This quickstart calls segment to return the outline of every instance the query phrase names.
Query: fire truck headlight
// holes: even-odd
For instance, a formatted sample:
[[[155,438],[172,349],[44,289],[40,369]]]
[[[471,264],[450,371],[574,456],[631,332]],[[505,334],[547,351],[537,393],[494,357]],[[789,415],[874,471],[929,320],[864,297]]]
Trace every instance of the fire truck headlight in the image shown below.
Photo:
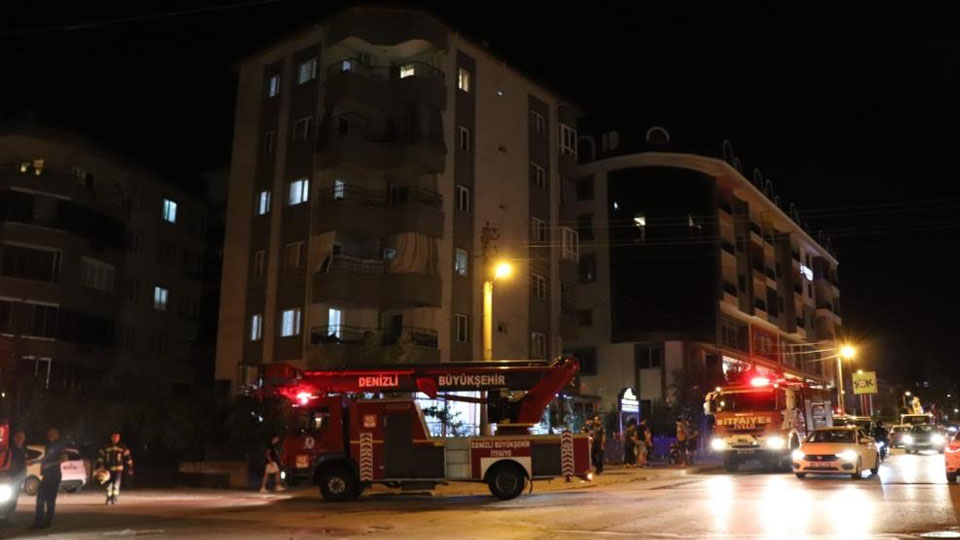
[[[857,452],[850,450],[846,450],[837,454],[838,457],[846,461],[852,462],[857,460],[858,456]]]
[[[768,448],[775,449],[781,449],[785,447],[785,442],[783,438],[779,436],[766,437],[765,444]]]
[[[4,503],[10,500],[13,494],[12,487],[8,484],[2,484],[0,487],[0,503]]]
[[[931,436],[931,442],[935,445],[940,445],[945,444],[946,440],[943,435],[939,434],[935,434]]]
[[[805,454],[799,449],[797,449],[792,452],[792,459],[795,461],[800,461],[804,460],[805,456]]]
[[[282,469],[280,473],[281,479],[281,480],[285,480],[286,478],[286,471],[282,471]]]
[[[716,451],[726,450],[727,446],[726,442],[720,438],[713,438],[711,441],[711,448]]]
[[[909,435],[904,435],[902,438],[902,442],[905,444],[910,445],[914,443],[914,439],[913,436]]]

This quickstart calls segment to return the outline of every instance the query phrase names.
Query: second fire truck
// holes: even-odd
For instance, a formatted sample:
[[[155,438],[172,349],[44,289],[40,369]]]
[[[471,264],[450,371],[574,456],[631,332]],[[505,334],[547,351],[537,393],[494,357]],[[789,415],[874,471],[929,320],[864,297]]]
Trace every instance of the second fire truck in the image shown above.
[[[430,489],[450,481],[484,482],[499,499],[511,499],[521,494],[529,480],[557,477],[588,477],[591,469],[589,437],[583,434],[531,435],[529,429],[541,419],[546,406],[574,379],[579,365],[572,358],[551,362],[526,361],[423,364],[400,368],[390,366],[330,371],[301,371],[284,364],[269,365],[263,385],[267,394],[284,396],[294,402],[302,421],[302,428],[284,441],[285,467],[295,476],[308,477],[318,486],[325,501],[345,501],[359,496],[366,486],[377,483],[406,490]],[[364,399],[363,395],[391,394],[408,396],[418,391],[435,398],[439,392],[486,391],[490,422],[498,424],[495,436],[459,437],[432,437],[417,402],[411,397]]]
[[[704,408],[706,413],[713,416],[715,428],[711,446],[714,452],[722,456],[726,470],[734,473],[743,462],[755,460],[770,468],[789,468],[790,452],[798,447],[808,433],[814,429],[831,425],[830,393],[799,381],[753,374],[747,374],[742,382],[722,386],[707,394]]]

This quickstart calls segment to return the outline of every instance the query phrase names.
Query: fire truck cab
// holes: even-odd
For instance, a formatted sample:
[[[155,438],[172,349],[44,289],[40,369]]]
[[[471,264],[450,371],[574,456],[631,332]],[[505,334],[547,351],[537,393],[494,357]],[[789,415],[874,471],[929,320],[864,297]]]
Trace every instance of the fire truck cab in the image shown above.
[[[765,376],[747,375],[743,382],[719,387],[706,395],[704,411],[714,418],[714,435],[711,441],[712,450],[722,456],[726,470],[734,473],[741,463],[755,460],[772,469],[790,470],[790,451],[798,448],[809,432],[817,428],[831,425],[830,395],[827,391],[813,388],[802,382],[783,378],[773,379]]]
[[[321,372],[286,371],[268,378],[270,390],[294,401],[301,418],[300,434],[284,438],[285,468],[294,476],[307,477],[317,485],[326,501],[343,501],[357,497],[369,485],[376,483],[406,490],[430,489],[449,481],[485,482],[494,496],[508,500],[521,494],[528,481],[562,476],[587,478],[590,473],[590,448],[588,436],[566,432],[556,435],[530,435],[529,428],[540,419],[546,406],[575,376],[578,364],[570,358],[551,363],[538,362],[442,364],[383,369],[375,368]],[[408,395],[420,391],[434,398],[439,392],[475,389],[488,391],[491,422],[497,424],[497,435],[483,437],[432,437],[417,402]],[[406,396],[366,398],[357,395],[380,393]]]

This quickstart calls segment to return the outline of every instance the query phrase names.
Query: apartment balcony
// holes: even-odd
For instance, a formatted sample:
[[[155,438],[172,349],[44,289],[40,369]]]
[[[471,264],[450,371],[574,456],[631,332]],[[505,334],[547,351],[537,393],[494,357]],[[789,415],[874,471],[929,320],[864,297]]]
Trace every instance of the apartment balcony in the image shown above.
[[[416,11],[362,7],[357,7],[342,12],[330,20],[328,34],[328,47],[350,38],[358,38],[372,45],[379,46],[391,46],[420,41],[427,42],[440,51],[449,48],[447,29],[432,16]]]
[[[829,302],[817,302],[816,307],[816,316],[830,317],[839,322],[840,318],[839,309],[833,304]]]
[[[343,163],[350,163],[369,168],[385,170],[401,168],[408,168],[415,173],[438,174],[444,172],[447,151],[443,140],[442,121],[436,110],[429,119],[410,118],[400,119],[391,118],[371,119],[352,113],[339,114],[328,119],[320,132],[320,148],[319,159],[321,167],[333,167]]]
[[[438,332],[433,329],[410,327],[402,327],[399,331],[340,325],[334,326],[319,326],[311,328],[308,352],[308,368],[313,369],[333,368],[346,365],[396,363],[433,363],[440,362]]]
[[[721,242],[721,249],[722,251],[734,256],[736,252],[735,245],[731,242],[725,240]]]
[[[382,309],[398,309],[418,307],[439,307],[441,300],[441,278],[434,273],[394,272],[390,270],[390,262],[379,259],[366,259],[340,255],[336,255],[331,260],[326,270],[313,274],[311,297],[313,302],[338,302],[344,305],[365,306],[376,306]]]
[[[323,189],[319,193],[314,218],[314,234],[334,230],[365,236],[382,236],[405,232],[414,232],[437,238],[443,236],[444,216],[441,194],[432,190],[413,186],[395,187],[388,190],[368,190],[348,185]]]
[[[774,280],[777,278],[774,269],[768,267],[766,268],[765,269],[765,274],[769,279]]]
[[[355,100],[382,108],[393,107],[400,103],[421,102],[433,109],[445,111],[447,95],[443,71],[426,63],[415,61],[405,61],[392,66],[373,66],[365,64],[358,58],[348,58],[331,64],[327,69],[327,100],[330,105],[345,100]]]

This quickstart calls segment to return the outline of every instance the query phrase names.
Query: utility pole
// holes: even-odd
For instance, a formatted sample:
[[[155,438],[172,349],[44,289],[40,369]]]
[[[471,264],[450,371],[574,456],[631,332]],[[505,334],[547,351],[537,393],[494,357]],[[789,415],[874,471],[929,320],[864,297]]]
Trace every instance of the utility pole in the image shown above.
[[[487,361],[492,360],[492,294],[493,284],[492,259],[490,255],[491,249],[497,249],[491,244],[499,238],[499,230],[486,222],[481,232],[481,252],[480,257],[483,280],[483,307],[482,336],[483,360]],[[480,436],[491,436],[488,413],[487,391],[480,391]]]

